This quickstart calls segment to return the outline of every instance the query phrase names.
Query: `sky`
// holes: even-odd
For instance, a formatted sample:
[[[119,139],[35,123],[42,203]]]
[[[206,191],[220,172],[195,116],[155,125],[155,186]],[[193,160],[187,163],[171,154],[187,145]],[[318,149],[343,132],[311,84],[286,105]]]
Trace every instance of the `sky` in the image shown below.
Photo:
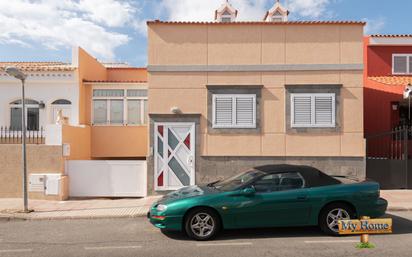
[[[73,46],[80,46],[102,62],[122,62],[139,67],[147,66],[147,37],[146,20],[212,21],[214,17],[214,11],[226,0],[0,0],[0,61],[54,61],[71,62],[71,50]],[[412,8],[412,0],[281,0],[282,4],[288,8],[290,12],[289,20],[358,20],[367,22],[365,29],[365,34],[412,34],[410,15]],[[231,5],[239,10],[238,20],[262,20],[265,13],[273,5],[276,0],[230,0]]]

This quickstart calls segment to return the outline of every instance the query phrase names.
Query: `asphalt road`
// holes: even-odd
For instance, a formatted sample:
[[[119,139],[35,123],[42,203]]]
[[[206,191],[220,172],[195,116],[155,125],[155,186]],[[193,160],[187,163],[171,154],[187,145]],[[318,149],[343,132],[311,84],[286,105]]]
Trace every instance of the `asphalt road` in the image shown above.
[[[85,256],[89,257],[118,256],[124,257],[131,256],[136,257],[140,256],[149,257],[155,256],[164,257],[174,256],[179,257],[208,257],[217,256],[221,257],[280,256],[308,257],[331,256],[335,257],[342,256],[381,256],[412,257],[412,212],[396,212],[389,215],[394,220],[394,234],[371,236],[371,240],[377,248],[360,250],[355,248],[360,236],[332,237],[325,236],[315,227],[304,228],[260,229],[226,231],[213,241],[205,242],[199,242],[188,240],[182,233],[172,233],[164,234],[149,224],[145,218],[123,219],[71,220],[49,221],[0,221],[0,257],[6,256],[19,257],[31,256],[42,257],[74,256],[79,257]]]

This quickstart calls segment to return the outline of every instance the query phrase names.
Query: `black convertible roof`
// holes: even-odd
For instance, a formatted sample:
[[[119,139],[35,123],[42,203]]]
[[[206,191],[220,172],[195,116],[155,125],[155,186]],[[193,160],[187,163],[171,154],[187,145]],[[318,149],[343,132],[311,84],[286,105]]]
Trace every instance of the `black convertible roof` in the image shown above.
[[[339,184],[342,182],[326,174],[315,168],[310,166],[300,165],[278,164],[276,165],[267,165],[254,167],[254,169],[270,174],[276,173],[293,172],[298,172],[302,175],[305,180],[306,186],[309,187],[323,186]]]

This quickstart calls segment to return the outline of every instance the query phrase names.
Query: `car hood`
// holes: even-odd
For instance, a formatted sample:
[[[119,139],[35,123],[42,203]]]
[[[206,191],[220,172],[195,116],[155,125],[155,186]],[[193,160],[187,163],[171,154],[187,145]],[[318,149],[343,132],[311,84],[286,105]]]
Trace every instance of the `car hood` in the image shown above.
[[[220,191],[212,187],[203,186],[199,186],[195,185],[196,186],[191,186],[185,187],[175,191],[169,193],[162,198],[161,199],[158,203],[162,203],[169,202],[175,200],[185,199],[188,198],[200,196],[210,195],[219,193]]]

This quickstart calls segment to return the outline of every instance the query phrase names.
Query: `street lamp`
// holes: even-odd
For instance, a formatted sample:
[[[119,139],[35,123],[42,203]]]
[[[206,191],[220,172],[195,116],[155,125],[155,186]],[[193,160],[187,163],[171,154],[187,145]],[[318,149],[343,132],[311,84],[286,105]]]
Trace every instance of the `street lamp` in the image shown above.
[[[25,111],[26,113],[25,106],[25,81],[27,77],[27,75],[25,74],[17,68],[15,67],[6,67],[5,72],[9,75],[15,77],[15,78],[20,80],[22,84],[22,129],[21,127],[22,135],[22,161],[23,183],[23,192],[24,208],[24,212],[29,212],[28,207],[28,203],[27,180],[27,168],[26,145],[26,123],[25,118],[26,116]]]

